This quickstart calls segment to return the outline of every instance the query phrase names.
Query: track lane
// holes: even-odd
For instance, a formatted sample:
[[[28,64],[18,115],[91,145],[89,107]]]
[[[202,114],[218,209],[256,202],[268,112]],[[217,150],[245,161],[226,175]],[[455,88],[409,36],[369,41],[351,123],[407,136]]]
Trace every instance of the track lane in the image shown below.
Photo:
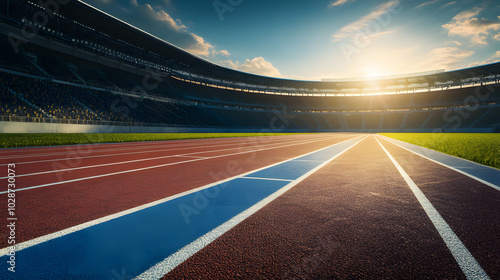
[[[233,178],[224,184],[235,185],[244,192],[252,189],[258,186],[268,189],[275,183],[280,183],[283,187],[236,216],[195,240],[169,256],[146,271],[135,278],[137,280],[157,279],[169,272],[218,238],[245,220],[313,174],[335,159],[361,142],[368,136],[364,136],[345,141],[305,155],[300,156],[300,158],[294,158],[281,163],[258,170],[253,171],[237,178]],[[219,196],[214,196],[214,204],[211,208],[217,208],[227,203],[224,198],[220,199]],[[261,178],[265,174],[281,174],[280,178]],[[210,220],[214,218],[209,215],[204,219]],[[199,225],[194,223],[193,228]],[[242,184],[247,186],[238,186]]]
[[[162,257],[171,245],[177,247],[183,244],[176,242],[187,238],[197,238],[202,232],[192,228],[190,223],[185,224],[179,214],[174,215],[178,203],[183,201],[187,203],[204,190],[199,190],[191,195],[181,196],[174,200],[168,200],[139,211],[131,212],[125,216],[102,223],[94,225],[68,235],[61,236],[57,232],[53,238],[35,246],[29,246],[17,253],[19,257],[18,269],[21,277],[40,277],[56,279],[65,279],[77,277],[83,277],[95,279],[109,279],[113,274],[113,269],[124,265],[136,275],[143,271],[141,267],[154,265],[154,258]],[[215,211],[228,218],[262,199],[280,188],[286,188],[287,182],[275,182],[275,188],[269,188],[268,184],[253,185],[253,180],[232,177],[231,181],[217,182],[218,186],[225,186],[221,194],[207,210],[206,215]],[[327,163],[334,156],[351,147],[360,141],[361,137],[355,139],[336,144],[332,144],[301,157],[315,155],[320,160],[315,163],[316,168],[309,173]],[[209,226],[208,231],[219,224],[220,219],[219,215],[215,215],[216,221],[207,220],[205,214],[197,218],[196,224],[204,227]],[[261,168],[262,171],[271,168],[280,169],[282,164],[292,162],[293,158]],[[178,232],[171,231],[171,225],[177,223],[186,229]],[[294,174],[299,180],[308,174],[301,175],[313,166],[309,166],[306,170]],[[150,238],[137,239],[144,232],[148,232]],[[242,180],[251,184],[244,188],[239,187]],[[298,167],[308,163],[303,161],[294,162]],[[215,183],[202,188],[212,188],[216,188]],[[260,170],[254,170],[246,173],[251,175]],[[140,243],[148,248],[136,245]],[[4,255],[1,260],[9,258]],[[155,233],[159,227],[163,229]],[[231,207],[227,208],[228,202]],[[190,233],[186,235],[188,229]]]
[[[449,155],[436,151],[394,139],[380,135],[378,136],[404,149],[438,164],[478,181],[500,191],[500,169],[484,165],[468,160]]]
[[[465,279],[465,276],[410,189],[397,170],[372,136],[356,146],[234,228],[180,265],[161,279]]]
[[[262,143],[255,143],[249,146],[249,141],[238,143],[236,147],[228,148],[233,145],[224,144],[214,145],[200,145],[193,147],[170,148],[161,150],[143,151],[138,156],[135,152],[132,154],[127,152],[123,153],[115,154],[98,155],[97,157],[107,157],[98,159],[94,156],[90,159],[86,158],[67,158],[64,163],[57,162],[53,162],[49,166],[46,162],[38,164],[32,164],[22,167],[23,174],[17,175],[19,177],[38,175],[37,173],[47,173],[71,171],[81,169],[107,166],[115,164],[153,160],[174,157],[185,156],[195,158],[203,158],[205,153],[219,155],[219,152],[228,152],[234,150],[243,150],[248,146],[255,149],[262,147],[276,145],[282,145],[286,143],[293,143],[303,141],[307,141],[305,140],[289,140],[276,143],[265,141]],[[6,179],[6,177],[0,177],[0,179]],[[16,166],[21,163],[16,162]]]
[[[99,178],[86,182],[80,182],[21,192],[17,193],[18,200],[23,202],[19,204],[18,215],[23,218],[23,223],[20,223],[17,238],[21,242],[108,215],[125,210],[207,184],[216,181],[239,174],[323,147],[346,139],[337,135],[332,135],[331,139],[315,143],[305,143],[300,145],[231,156],[203,161],[196,161],[184,166],[178,165],[125,174],[115,177],[111,180],[107,177]],[[5,241],[1,241],[2,248],[6,246]],[[0,217],[4,218],[5,213],[1,213]],[[19,178],[20,183],[26,178]],[[351,139],[358,135],[350,135]]]
[[[16,148],[7,148],[1,149],[7,153],[11,153],[15,155],[28,154],[34,152],[46,153],[55,151],[60,152],[61,148],[72,148],[76,146],[80,147],[87,146],[98,149],[110,149],[122,146],[133,147],[145,147],[158,145],[171,144],[173,142],[184,145],[191,144],[199,145],[199,141],[216,141],[222,143],[226,142],[239,141],[246,138],[250,138],[261,137],[259,136],[252,136],[248,137],[225,137],[219,138],[181,139],[150,141],[117,142],[103,143],[75,144],[51,146],[18,147]],[[299,134],[295,135],[286,135],[266,136],[262,136],[270,139],[277,138],[290,137],[303,136],[307,137],[309,134]]]
[[[448,279],[461,279],[465,277],[414,197],[387,157],[383,159],[383,150],[374,148],[369,137],[358,146],[347,152],[219,238],[172,271],[164,278],[237,279],[288,279],[292,278],[313,279],[335,278]],[[127,176],[113,180],[96,180],[95,184],[68,184],[68,188],[59,187],[18,193],[18,199],[29,207],[31,212],[19,212],[23,219],[18,230],[28,231],[29,240],[45,232],[49,233],[118,211],[130,209],[161,197],[167,197],[193,188],[191,183],[221,180],[234,174],[241,174],[256,163],[275,162],[310,148],[306,144],[293,148],[279,148],[271,153],[264,151],[249,155],[235,155],[227,159],[211,159],[208,167],[204,161],[189,163],[189,175],[181,168],[140,171],[141,176]],[[384,140],[379,140],[415,182],[492,279],[500,278],[498,271],[498,249],[499,208],[498,191],[464,175],[418,156]],[[278,173],[258,173],[250,180],[258,180]],[[275,180],[285,180],[285,172]],[[310,146],[321,147],[321,142]],[[21,241],[26,237],[23,231]],[[165,188],[166,180],[170,186]]]
[[[254,152],[265,150],[270,150],[283,147],[298,145],[306,143],[314,143],[329,139],[329,136],[312,140],[285,141],[279,144],[257,144],[250,146],[241,146],[234,148],[229,148],[176,154],[176,153],[164,156],[131,160],[127,158],[122,158],[123,162],[117,159],[113,162],[103,163],[83,167],[81,162],[78,167],[57,169],[39,172],[31,174],[24,174],[24,169],[19,169],[17,177],[23,179],[22,184],[17,186],[17,191],[20,191],[49,186],[63,184],[102,177],[117,175],[149,169],[204,160]],[[0,183],[7,183],[7,178],[0,179]]]
[[[291,139],[297,140],[301,137],[277,136],[265,136],[263,137],[243,137],[245,140],[241,138],[222,138],[200,139],[198,143],[193,140],[186,142],[183,140],[158,141],[162,143],[149,142],[146,144],[138,145],[136,142],[126,143],[93,144],[89,145],[73,145],[57,147],[55,151],[48,153],[42,148],[31,148],[27,151],[23,149],[2,149],[2,155],[0,158],[0,165],[5,165],[14,160],[19,164],[26,164],[33,163],[28,159],[33,158],[39,159],[44,157],[43,162],[48,162],[52,160],[75,160],[85,158],[92,156],[97,157],[99,155],[106,156],[113,155],[123,154],[124,149],[128,152],[125,154],[149,153],[153,147],[158,151],[166,151],[196,148],[201,146],[212,147],[239,145],[247,143],[257,138],[260,143],[277,143]],[[305,139],[311,139],[314,137],[301,135]],[[227,139],[239,139],[231,141],[222,141]],[[165,149],[166,145],[170,148]],[[60,150],[67,150],[62,152]]]
[[[492,279],[500,279],[500,250],[494,248],[500,248],[500,210],[500,191],[460,173],[410,152],[380,137],[379,140],[393,156],[427,197],[469,251]]]

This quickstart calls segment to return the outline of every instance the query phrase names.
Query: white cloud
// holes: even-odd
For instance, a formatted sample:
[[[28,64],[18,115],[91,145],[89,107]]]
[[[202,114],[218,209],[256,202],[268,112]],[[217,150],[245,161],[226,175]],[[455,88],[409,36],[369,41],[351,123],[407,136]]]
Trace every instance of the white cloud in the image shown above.
[[[349,2],[352,2],[356,0],[335,0],[330,3],[328,7],[330,8],[333,7],[343,5]]]
[[[202,37],[189,31],[189,28],[180,21],[182,20],[173,18],[169,13],[159,6],[152,6],[149,4],[142,4],[135,0],[129,0],[122,4],[120,9],[115,9],[110,11],[113,16],[117,17],[134,26],[152,34],[193,54],[207,58],[220,53],[214,46],[209,43]],[[115,0],[88,0],[89,4],[95,4],[96,6],[112,8],[111,2],[115,2]],[[170,0],[164,0],[165,5],[170,6]]]
[[[455,1],[451,1],[453,2],[450,2],[442,6],[441,8],[445,8],[445,7],[458,3]]]
[[[222,50],[216,53],[219,54],[220,54],[224,56],[230,56],[230,53],[226,50]]]
[[[493,31],[500,30],[500,20],[489,20],[482,18],[480,19],[476,16],[481,12],[483,8],[476,7],[470,10],[464,11],[455,16],[450,22],[442,26],[444,28],[448,30],[449,35],[456,35],[464,37],[469,37],[472,43],[477,44],[487,44],[486,40],[490,35]],[[500,15],[498,18],[500,19]]]
[[[380,32],[380,28],[381,29],[389,24],[390,18],[390,13],[396,13],[399,5],[400,8],[400,1],[390,1],[376,7],[374,11],[358,20],[347,25],[338,30],[337,32],[332,35],[333,41],[336,42],[343,40],[348,40],[353,41],[360,37],[367,38],[365,37],[370,36]]]
[[[238,61],[235,63],[230,60],[222,61],[219,62],[220,65],[240,71],[254,74],[258,75],[275,77],[282,78],[283,76],[278,69],[274,67],[271,63],[267,61],[262,57],[256,57],[251,60],[247,59],[243,64]]]
[[[423,7],[428,5],[433,4],[441,0],[433,0],[431,1],[425,2],[415,7],[415,9]]]
[[[451,70],[449,69],[454,69],[467,58],[474,54],[474,52],[469,50],[462,50],[457,47],[441,47],[433,50],[428,53],[425,60],[418,64],[417,68],[423,71],[429,70],[444,69]]]
[[[200,56],[208,57],[214,48],[210,43],[205,42],[203,38],[199,36],[192,33],[188,33],[195,39],[195,43],[187,47],[186,50],[191,53]]]
[[[500,41],[500,33],[496,34],[493,38],[496,40]]]
[[[234,63],[227,58],[232,54],[227,50],[219,50],[200,36],[191,32],[187,26],[179,19],[175,19],[166,11],[159,6],[152,6],[149,4],[142,4],[135,0],[128,0],[120,9],[114,10],[112,14],[128,23],[167,41],[191,53],[205,58],[217,64],[237,70],[264,76],[283,77],[281,74],[272,64],[261,57],[256,57],[251,60],[248,59],[242,63],[238,62]],[[106,5],[110,2],[116,0],[87,0],[92,4]],[[168,8],[171,4],[171,0],[163,0]]]
[[[166,23],[172,28],[177,31],[183,31],[187,29],[188,28],[184,25],[182,23],[179,19],[175,20],[167,13],[163,10],[159,10],[157,11],[152,8],[150,4],[139,5],[136,0],[132,0],[132,4],[136,6],[137,8],[145,10],[145,11],[150,17],[155,19],[159,21],[162,21]]]
[[[376,33],[370,35],[366,37],[365,38],[366,41],[370,41],[374,39],[378,38],[395,33],[397,31],[395,30],[387,30],[387,31]]]
[[[447,45],[455,45],[462,46],[462,43],[458,41],[454,40],[456,41],[448,41],[443,44]]]

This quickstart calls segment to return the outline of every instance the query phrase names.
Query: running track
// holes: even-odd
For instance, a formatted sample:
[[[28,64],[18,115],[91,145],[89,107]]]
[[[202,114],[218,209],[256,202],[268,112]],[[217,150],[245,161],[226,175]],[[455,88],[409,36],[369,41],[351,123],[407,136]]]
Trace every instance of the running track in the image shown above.
[[[16,182],[15,233],[15,273],[9,271],[9,231],[2,227],[0,262],[2,268],[1,279],[237,279],[500,279],[500,171],[376,135],[340,134],[311,134],[307,135],[149,142],[12,149],[2,150],[0,157],[2,189],[2,221],[8,221],[7,200],[7,164],[15,163]]]

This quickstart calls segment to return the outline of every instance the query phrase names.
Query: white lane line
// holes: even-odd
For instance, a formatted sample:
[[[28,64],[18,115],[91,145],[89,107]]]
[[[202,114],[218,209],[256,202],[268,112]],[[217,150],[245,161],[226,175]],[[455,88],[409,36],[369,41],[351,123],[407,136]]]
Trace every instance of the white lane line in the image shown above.
[[[277,181],[292,182],[293,180],[284,179],[270,178],[253,177],[246,176],[244,177],[240,177],[244,179],[260,180],[273,181]]]
[[[270,142],[286,139],[293,139],[300,137],[310,139],[315,137],[313,135],[303,134],[296,135],[281,135],[261,136],[229,137],[189,139],[156,140],[144,141],[99,143],[77,144],[54,146],[28,147],[8,148],[0,148],[0,150],[4,156],[0,157],[0,159],[10,159],[21,152],[33,152],[26,156],[54,155],[67,154],[65,153],[55,153],[50,151],[52,150],[71,149],[90,148],[100,152],[103,151],[119,151],[125,148],[135,150],[149,148],[152,146],[173,145],[188,147],[189,144],[196,144],[190,147],[195,147],[199,145],[199,140],[204,140],[208,141],[217,139],[220,140],[227,141],[226,145],[235,145],[248,142],[248,139],[252,139],[259,138],[265,141]],[[32,154],[35,152],[49,152],[51,153],[39,154]],[[6,165],[8,164],[0,164],[0,166]]]
[[[171,157],[178,157],[193,158],[204,159],[208,159],[208,157],[195,156],[187,155],[175,155]]]
[[[97,175],[69,180],[50,183],[28,187],[16,189],[16,192],[28,190],[57,185],[87,180],[117,175],[146,170],[163,167],[180,164],[198,161],[217,158],[225,157],[229,156],[255,152],[274,149],[282,148],[286,147],[318,142],[325,141],[329,138],[327,137],[320,140],[312,141],[300,142],[276,147],[259,149],[240,152],[208,157],[204,159],[196,159],[177,162],[158,165],[122,171]],[[4,194],[9,191],[2,191],[0,194]],[[18,177],[21,175],[15,175]]]
[[[21,162],[16,162],[16,164],[25,164],[46,162],[64,160],[83,159],[85,158],[102,157],[117,155],[123,155],[143,153],[149,153],[155,151],[165,151],[186,149],[201,148],[199,144],[190,146],[182,145],[179,148],[174,146],[182,143],[170,143],[167,141],[163,141],[162,145],[166,145],[170,144],[168,149],[152,150],[141,151],[125,153],[121,153],[98,155],[93,156],[71,157],[35,161]],[[32,154],[26,155],[26,154],[15,156],[15,155],[0,157],[0,159],[26,158],[42,156],[63,155],[69,155],[85,154],[87,150],[79,151],[81,146],[75,145],[73,146],[63,146],[67,148],[75,148],[78,150],[71,150],[66,152],[39,154]],[[118,149],[115,148],[111,149],[105,149],[105,148],[96,150],[93,152],[99,153],[106,152],[123,151],[123,149],[130,150],[143,150],[149,148],[153,145],[160,146],[160,144],[148,144],[147,146],[133,147],[129,148],[125,147]],[[224,146],[239,145],[252,142],[253,137],[245,138],[247,141],[233,141],[229,143],[220,144],[203,146],[203,148],[210,147]],[[288,137],[284,139],[277,139],[270,141],[266,139],[263,144],[281,143],[277,140],[296,141],[296,138]],[[313,137],[309,137],[301,139],[313,139]],[[0,166],[8,165],[8,163],[0,164]],[[195,139],[198,140],[205,140],[203,139]],[[62,146],[59,150],[63,148]],[[284,141],[281,141],[282,144]]]
[[[399,164],[385,148],[375,136],[375,138],[382,148],[393,163],[412,191],[435,227],[443,240],[455,259],[465,275],[467,279],[490,279],[489,277],[469,251],[431,203],[410,177]]]
[[[52,150],[60,150],[66,148],[82,147],[91,146],[97,148],[101,148],[106,149],[104,148],[118,147],[124,145],[128,147],[144,145],[145,142],[148,145],[157,144],[159,145],[172,140],[159,140],[157,141],[153,140],[151,141],[122,142],[97,143],[77,144],[79,143],[74,144],[70,144],[54,146],[39,146],[23,147],[1,148],[3,154],[8,154],[12,151],[12,154],[17,154],[20,152],[49,152]]]
[[[250,174],[264,170],[295,159],[305,155],[300,155],[300,156],[282,161],[235,176],[196,188],[159,200],[120,212],[110,215],[91,221],[78,225],[56,232],[20,243],[16,244],[16,251],[19,251],[66,235],[72,233],[85,229],[89,227],[103,223],[120,217],[152,207],[165,202],[197,192],[214,186],[219,185],[238,178],[244,177]],[[360,135],[352,138],[315,151],[305,154],[308,155],[340,144],[361,137]],[[10,246],[0,249],[0,257],[8,254]]]
[[[122,151],[123,149],[132,150],[141,150],[159,147],[166,145],[175,147],[179,147],[176,149],[188,149],[194,147],[199,147],[200,143],[196,143],[196,140],[213,140],[217,138],[202,138],[203,139],[193,139],[189,142],[176,142],[180,140],[162,141],[152,141],[120,143],[96,144],[70,145],[53,147],[54,150],[59,151],[63,149],[69,149],[70,152],[77,153],[80,149],[85,151],[91,149],[98,153],[103,152]],[[66,155],[68,152],[47,152],[45,148],[50,148],[48,147],[42,147],[38,148],[34,147],[29,150],[35,150],[35,153],[25,154],[17,154],[21,151],[25,152],[27,149],[9,150],[2,150],[2,154],[9,154],[11,155],[1,156],[0,159],[25,158],[40,156]],[[230,145],[236,145],[246,143],[250,140],[259,137],[245,137],[223,138],[218,138],[222,140],[229,139],[234,139],[234,141],[228,141],[228,143],[221,144],[217,144],[217,146]],[[296,137],[286,136],[286,138],[278,139],[277,138],[271,139],[263,139],[267,142],[277,142],[289,139],[296,139]],[[302,139],[313,139],[312,135],[307,137],[302,137]],[[43,149],[42,153],[36,154],[38,149]],[[118,147],[118,145],[125,145],[125,147]],[[6,153],[11,151],[13,153]],[[0,164],[1,165],[7,165],[5,164]]]
[[[61,169],[56,169],[26,174],[17,174],[16,177],[22,177],[40,175],[54,173],[71,171],[85,169],[102,167],[116,165],[125,164],[155,160],[177,157],[188,157],[202,159],[208,159],[211,157],[191,156],[192,155],[203,153],[208,153],[225,151],[239,149],[238,147],[236,148],[231,148],[215,150],[204,151],[173,155],[162,156],[160,157],[144,158],[133,160],[107,163],[103,164],[91,165],[71,168]],[[281,143],[277,143],[273,144],[265,144],[253,146],[254,147],[259,147],[275,145],[279,145]],[[288,141],[284,143],[299,143],[301,142],[308,143],[308,141],[304,142],[303,140],[298,140],[294,141]],[[7,177],[0,177],[0,180],[9,178]],[[320,138],[321,139],[329,139],[328,137]]]
[[[175,151],[189,149],[203,148],[223,146],[228,146],[232,145],[243,144],[244,142],[240,143],[230,144],[221,144],[204,146],[200,147],[200,146],[177,147],[172,147],[165,149],[152,150],[131,152],[124,153],[122,152],[107,154],[100,154],[91,156],[69,157],[53,159],[42,160],[21,162],[16,162],[16,165],[25,164],[41,163],[46,162],[65,161],[79,159],[84,159],[101,157],[105,157],[127,155],[138,154],[158,152]],[[95,151],[95,153],[108,152],[121,151],[116,149],[111,150],[105,150]],[[69,155],[73,154],[76,155],[79,153],[78,151],[70,151],[66,153],[59,153],[65,155]],[[33,155],[29,157],[35,157],[40,155]],[[7,164],[0,164],[0,166],[8,165]],[[80,152],[82,154],[85,154],[87,152]]]
[[[16,162],[16,165],[25,164],[41,163],[46,162],[61,161],[65,161],[79,159],[84,159],[101,157],[105,157],[127,155],[149,153],[156,152],[175,151],[189,149],[204,148],[224,146],[239,145],[244,144],[249,142],[240,142],[238,143],[208,145],[204,146],[196,145],[184,147],[175,147],[170,146],[170,148],[164,149],[152,150],[123,153],[123,152],[107,154],[102,154],[90,156],[72,157],[42,160],[22,162]],[[121,151],[113,148],[113,150],[106,150],[94,151],[97,153],[113,151]],[[78,152],[71,151],[67,153],[62,153],[65,155],[78,154]],[[0,164],[0,166],[8,165],[7,164]],[[82,155],[87,152],[81,152]],[[38,156],[39,155],[34,155],[30,157]],[[272,143],[264,143],[267,144],[274,144]]]
[[[39,157],[50,156],[66,155],[69,153],[75,153],[73,154],[80,153],[84,153],[87,151],[92,150],[98,153],[102,152],[123,151],[124,149],[129,150],[142,150],[151,149],[153,145],[149,144],[148,145],[142,146],[123,147],[119,148],[113,147],[104,147],[101,149],[96,149],[91,146],[77,146],[79,145],[71,146],[65,146],[68,151],[64,152],[37,153],[23,154],[16,154],[4,156],[0,157],[0,160],[6,159],[11,160],[11,159]],[[59,151],[62,150],[62,147],[57,150]]]
[[[381,136],[387,141],[399,147],[415,154],[426,159],[445,167],[462,174],[482,183],[488,186],[500,191],[500,186],[498,186],[494,184],[477,177],[473,175],[440,162],[427,157],[402,146],[397,143],[393,142],[391,138],[382,135],[378,135]]]
[[[322,162],[324,161],[314,160],[304,160],[298,159],[293,161],[306,162]]]
[[[367,135],[365,137],[344,150],[316,167],[269,196],[234,217],[228,221],[202,236],[197,239],[155,265],[134,279],[135,280],[159,279],[171,271],[180,264],[231,229],[270,203],[277,198],[314,173],[356,145],[368,137]]]
[[[171,148],[164,149],[141,151],[132,152],[124,153],[101,154],[89,156],[69,157],[67,155],[78,155],[79,151],[70,151],[66,153],[62,154],[68,157],[62,158],[53,159],[30,161],[20,162],[16,162],[16,165],[27,164],[50,162],[65,161],[85,159],[92,158],[96,158],[118,156],[127,155],[148,153],[155,152],[176,151],[188,149],[206,148],[210,147],[229,146],[246,144],[249,145],[254,145],[256,137],[245,137],[246,141],[234,142],[222,144],[211,145],[201,146],[197,145],[176,147],[174,146],[168,146]],[[266,144],[270,145],[288,142],[299,141],[294,138],[286,137],[288,138],[278,139],[270,141],[267,139],[263,139],[266,141],[257,141],[261,144]],[[96,153],[119,151],[119,149],[115,149],[111,150],[102,150],[96,151]],[[313,137],[303,137],[298,140],[305,140],[313,139]],[[0,166],[5,166],[9,163],[0,164]],[[338,139],[346,138],[346,136],[338,137]],[[80,152],[81,154],[85,154],[87,152]],[[287,140],[285,141],[276,141],[278,140]],[[199,140],[205,140],[203,139],[196,139]],[[202,151],[198,153],[204,153]]]

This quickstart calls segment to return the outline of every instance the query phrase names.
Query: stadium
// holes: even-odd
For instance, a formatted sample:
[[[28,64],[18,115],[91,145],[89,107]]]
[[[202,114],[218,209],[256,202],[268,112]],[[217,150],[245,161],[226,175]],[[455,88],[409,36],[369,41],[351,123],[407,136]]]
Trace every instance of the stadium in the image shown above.
[[[432,71],[381,77],[308,81],[262,76],[223,67],[192,54],[78,0],[43,1],[3,0],[0,4],[0,131],[4,134],[35,133],[265,133],[277,135],[233,138],[14,148],[2,149],[3,185],[16,186],[2,188],[2,219],[17,227],[2,230],[2,279],[498,279],[500,275],[500,194],[500,170],[387,137],[376,133],[430,133],[430,138],[449,133],[500,133],[500,62],[450,71]],[[491,162],[499,162],[493,152]]]

